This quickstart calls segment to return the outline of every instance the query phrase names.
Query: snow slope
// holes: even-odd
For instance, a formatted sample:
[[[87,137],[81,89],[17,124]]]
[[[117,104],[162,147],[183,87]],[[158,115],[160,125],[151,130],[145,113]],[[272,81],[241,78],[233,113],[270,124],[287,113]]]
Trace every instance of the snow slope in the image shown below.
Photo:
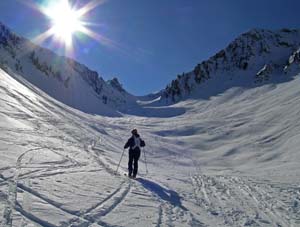
[[[7,71],[12,72],[12,76],[18,74],[55,99],[67,105],[87,113],[113,117],[122,116],[122,113],[141,116],[145,116],[158,117],[162,116],[167,117],[178,115],[184,112],[183,108],[172,111],[168,107],[159,109],[149,109],[137,104],[138,97],[133,96],[124,89],[116,77],[111,80],[105,81],[96,72],[89,69],[85,66],[69,58],[60,56],[47,49],[39,47],[28,40],[17,35],[4,25],[0,23],[0,64],[1,68]]]
[[[299,166],[300,152],[300,92],[299,88],[300,76],[300,61],[299,52],[296,47],[284,52],[280,65],[275,70],[263,61],[258,70],[234,74],[236,83],[226,87],[220,82],[221,87],[208,95],[195,90],[188,96],[166,100],[162,93],[141,97],[138,103],[142,107],[137,107],[135,102],[125,104],[127,114],[119,115],[114,107],[102,103],[99,109],[90,110],[94,107],[70,105],[67,100],[55,100],[42,82],[35,83],[31,77],[38,78],[37,74],[27,74],[31,69],[29,64],[27,72],[23,64],[23,72],[17,72],[9,61],[0,71],[0,225],[6,227],[35,226],[39,227],[156,226],[210,226],[214,227],[229,226],[300,226],[300,170]],[[127,179],[122,173],[126,171],[127,159],[127,151],[121,162],[120,170],[116,176],[115,171],[123,150],[123,146],[130,135],[130,129],[137,127],[147,145],[141,157],[139,177],[136,181]],[[90,91],[98,98],[92,84],[81,82],[76,83],[84,91]],[[106,83],[108,87],[119,92],[124,92],[115,79]],[[250,85],[245,82],[254,81],[250,73],[255,72],[257,77],[272,79]],[[75,76],[79,81],[83,78],[81,73]],[[246,80],[238,80],[246,75],[250,77]],[[149,174],[146,170],[145,159],[147,159]],[[213,82],[207,82],[207,86],[213,87]],[[2,50],[3,58],[8,54]],[[95,111],[104,115],[93,115]]]
[[[287,82],[275,85],[266,85],[253,89],[234,88],[210,99],[201,101],[189,100],[176,104],[173,108],[189,108],[185,114],[170,118],[156,118],[129,116],[114,118],[89,115],[69,107],[53,99],[18,75],[11,76],[1,69],[0,74],[1,109],[0,116],[0,154],[0,220],[3,226],[57,226],[182,226],[300,226],[299,138],[300,134],[299,116],[300,96],[299,89],[300,75]],[[140,165],[140,177],[137,181],[129,180],[124,176],[114,174],[124,144],[129,136],[131,127],[137,127],[147,144],[146,151],[149,172],[147,176],[143,156]],[[121,162],[121,172],[126,170],[127,154]]]
[[[117,111],[122,110],[126,110],[128,105],[134,104],[136,99],[122,88],[117,79],[114,79],[114,84],[104,81],[96,72],[89,69],[85,66],[69,58],[59,56],[47,49],[39,47],[28,40],[17,35],[4,25],[0,23],[0,64],[3,69],[9,69],[15,73],[21,75],[33,84],[54,98],[68,105],[85,112],[110,116],[121,116]]]

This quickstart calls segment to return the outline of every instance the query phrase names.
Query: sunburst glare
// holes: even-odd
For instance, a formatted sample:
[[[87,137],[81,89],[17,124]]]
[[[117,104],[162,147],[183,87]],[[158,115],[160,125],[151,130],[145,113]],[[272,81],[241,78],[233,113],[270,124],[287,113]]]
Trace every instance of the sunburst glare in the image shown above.
[[[105,2],[105,0],[95,0],[91,1],[81,8],[77,8],[71,4],[69,0],[49,0],[38,6],[31,6],[36,8],[49,18],[50,22],[50,29],[41,34],[34,39],[35,42],[40,43],[51,37],[55,40],[65,45],[67,51],[72,53],[73,45],[73,40],[76,35],[81,33],[86,35],[99,41],[96,37],[102,37],[102,35],[98,35],[97,33],[93,32],[87,26],[92,23],[87,22],[87,14],[92,10],[101,4]]]
[[[52,26],[51,30],[53,34],[59,40],[63,42],[68,46],[72,45],[72,40],[74,33],[79,32],[77,31],[83,30],[83,23],[81,20],[82,15],[79,14],[79,11],[76,10],[71,7],[68,0],[62,0],[57,3],[51,6],[44,9],[43,11],[51,20]]]

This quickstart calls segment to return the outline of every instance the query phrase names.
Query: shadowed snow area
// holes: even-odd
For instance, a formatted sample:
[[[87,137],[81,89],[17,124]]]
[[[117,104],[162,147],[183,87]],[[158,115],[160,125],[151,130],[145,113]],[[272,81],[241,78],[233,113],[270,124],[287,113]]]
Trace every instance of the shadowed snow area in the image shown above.
[[[1,226],[75,227],[118,226],[288,226],[300,226],[300,171],[299,167],[300,153],[300,104],[299,75],[286,83],[264,85],[250,89],[240,88],[233,88],[208,100],[187,100],[168,107],[177,110],[186,110],[179,115],[167,118],[142,116],[105,117],[87,114],[71,108],[55,100],[17,75],[11,76],[0,69],[0,155],[0,218]],[[127,151],[122,161],[119,173],[114,174],[123,150],[123,146],[130,135],[130,130],[134,127],[138,128],[147,146],[142,154],[138,179],[130,180],[123,176],[127,163]],[[146,175],[145,154],[150,172]]]

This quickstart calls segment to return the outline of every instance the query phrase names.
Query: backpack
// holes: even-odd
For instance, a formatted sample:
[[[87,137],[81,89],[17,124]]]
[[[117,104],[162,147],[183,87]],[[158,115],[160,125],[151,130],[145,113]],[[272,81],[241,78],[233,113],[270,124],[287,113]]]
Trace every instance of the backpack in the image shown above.
[[[132,148],[133,150],[138,147],[138,148],[145,147],[145,142],[139,137],[133,137],[135,144]]]

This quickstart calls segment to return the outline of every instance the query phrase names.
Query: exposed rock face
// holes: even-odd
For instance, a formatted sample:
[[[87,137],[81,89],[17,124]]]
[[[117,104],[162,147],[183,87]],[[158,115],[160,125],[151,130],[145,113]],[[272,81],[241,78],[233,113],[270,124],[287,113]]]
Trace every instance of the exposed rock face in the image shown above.
[[[209,59],[199,64],[190,72],[179,75],[162,91],[162,97],[160,102],[175,102],[188,97],[192,94],[204,88],[208,81],[218,78],[219,82],[236,79],[236,87],[241,80],[251,77],[252,83],[258,84],[266,82],[272,79],[271,74],[275,71],[279,71],[283,72],[285,66],[288,59],[288,66],[299,62],[299,50],[295,52],[300,46],[300,30],[283,29],[279,31],[273,31],[261,29],[254,29],[241,35],[224,49],[219,52]],[[237,79],[237,77],[246,77]]]
[[[122,93],[126,93],[125,89],[123,87],[116,77],[115,77],[112,79],[107,81],[107,83],[117,90],[121,92]]]
[[[293,53],[292,54],[289,58],[288,62],[284,69],[286,73],[293,68],[299,69],[300,67],[300,47],[298,50]]]

